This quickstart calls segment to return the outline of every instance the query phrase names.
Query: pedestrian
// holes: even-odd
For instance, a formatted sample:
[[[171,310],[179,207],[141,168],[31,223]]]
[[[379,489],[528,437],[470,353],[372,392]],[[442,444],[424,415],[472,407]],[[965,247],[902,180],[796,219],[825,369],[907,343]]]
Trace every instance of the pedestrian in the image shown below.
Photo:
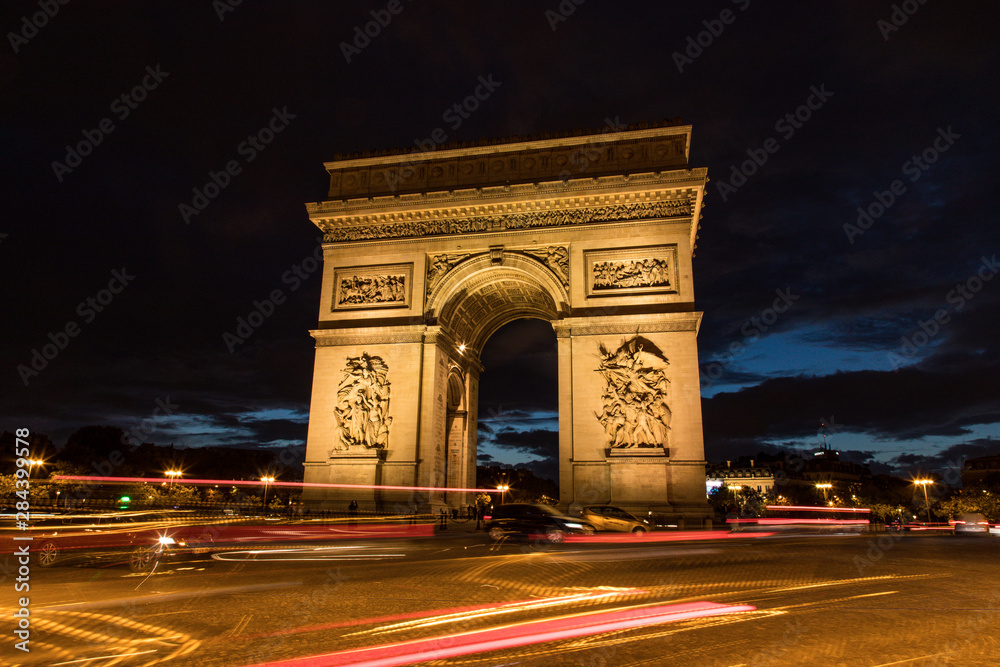
[[[358,511],[358,504],[355,500],[351,500],[348,507],[350,519],[349,524],[350,527],[354,527],[357,525],[356,518]]]

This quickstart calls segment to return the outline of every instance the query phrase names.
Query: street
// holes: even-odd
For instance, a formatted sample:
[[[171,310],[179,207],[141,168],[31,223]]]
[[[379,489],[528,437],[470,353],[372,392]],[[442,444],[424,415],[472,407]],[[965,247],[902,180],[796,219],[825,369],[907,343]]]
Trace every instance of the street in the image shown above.
[[[4,642],[3,663],[30,665],[208,665],[311,664],[572,665],[878,665],[996,665],[1000,649],[995,630],[1000,624],[1000,540],[946,535],[860,536],[735,536],[710,540],[546,544],[539,542],[492,544],[482,533],[454,532],[433,537],[241,550],[159,564],[152,573],[134,574],[125,566],[82,565],[31,570],[31,653],[13,651],[11,639]],[[3,614],[11,626],[14,586],[8,577]]]

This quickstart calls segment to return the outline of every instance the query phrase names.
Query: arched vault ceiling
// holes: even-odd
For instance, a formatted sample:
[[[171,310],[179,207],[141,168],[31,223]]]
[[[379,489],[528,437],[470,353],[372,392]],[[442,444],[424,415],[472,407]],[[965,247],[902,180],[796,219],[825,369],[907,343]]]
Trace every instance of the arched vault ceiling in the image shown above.
[[[478,351],[492,332],[507,322],[523,317],[535,317],[553,321],[558,315],[556,305],[549,293],[523,273],[495,268],[487,274],[470,279],[459,289],[455,291],[442,310],[439,323],[453,334],[457,341],[470,346]]]

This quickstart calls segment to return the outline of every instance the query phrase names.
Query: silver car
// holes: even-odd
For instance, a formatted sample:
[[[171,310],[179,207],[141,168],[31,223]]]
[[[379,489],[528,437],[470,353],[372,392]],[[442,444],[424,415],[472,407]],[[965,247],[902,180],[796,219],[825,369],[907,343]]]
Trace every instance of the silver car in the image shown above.
[[[582,509],[582,518],[599,531],[607,531],[641,533],[653,530],[654,526],[652,521],[638,517],[618,507],[607,505],[587,506]]]
[[[990,531],[989,523],[984,515],[979,513],[966,513],[955,519],[948,522],[953,526],[955,535],[981,535],[988,536]]]

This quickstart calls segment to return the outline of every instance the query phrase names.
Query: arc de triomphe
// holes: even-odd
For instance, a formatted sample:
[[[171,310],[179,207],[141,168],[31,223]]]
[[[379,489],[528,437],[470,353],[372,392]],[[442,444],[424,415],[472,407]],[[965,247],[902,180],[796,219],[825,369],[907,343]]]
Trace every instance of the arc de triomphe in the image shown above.
[[[510,140],[423,152],[377,154],[325,163],[331,182],[327,201],[306,205],[310,218],[324,233],[324,267],[313,385],[305,467],[305,482],[406,487],[471,488],[475,486],[479,353],[492,332],[516,318],[537,318],[550,322],[557,336],[560,507],[607,502],[642,512],[651,510],[693,521],[708,517],[696,338],[702,314],[694,309],[692,258],[707,178],[705,169],[688,168],[691,126],[668,125],[535,140]],[[321,488],[307,489],[305,500],[342,508],[353,498],[364,506],[389,508],[396,503],[460,507],[471,501],[468,492]]]

